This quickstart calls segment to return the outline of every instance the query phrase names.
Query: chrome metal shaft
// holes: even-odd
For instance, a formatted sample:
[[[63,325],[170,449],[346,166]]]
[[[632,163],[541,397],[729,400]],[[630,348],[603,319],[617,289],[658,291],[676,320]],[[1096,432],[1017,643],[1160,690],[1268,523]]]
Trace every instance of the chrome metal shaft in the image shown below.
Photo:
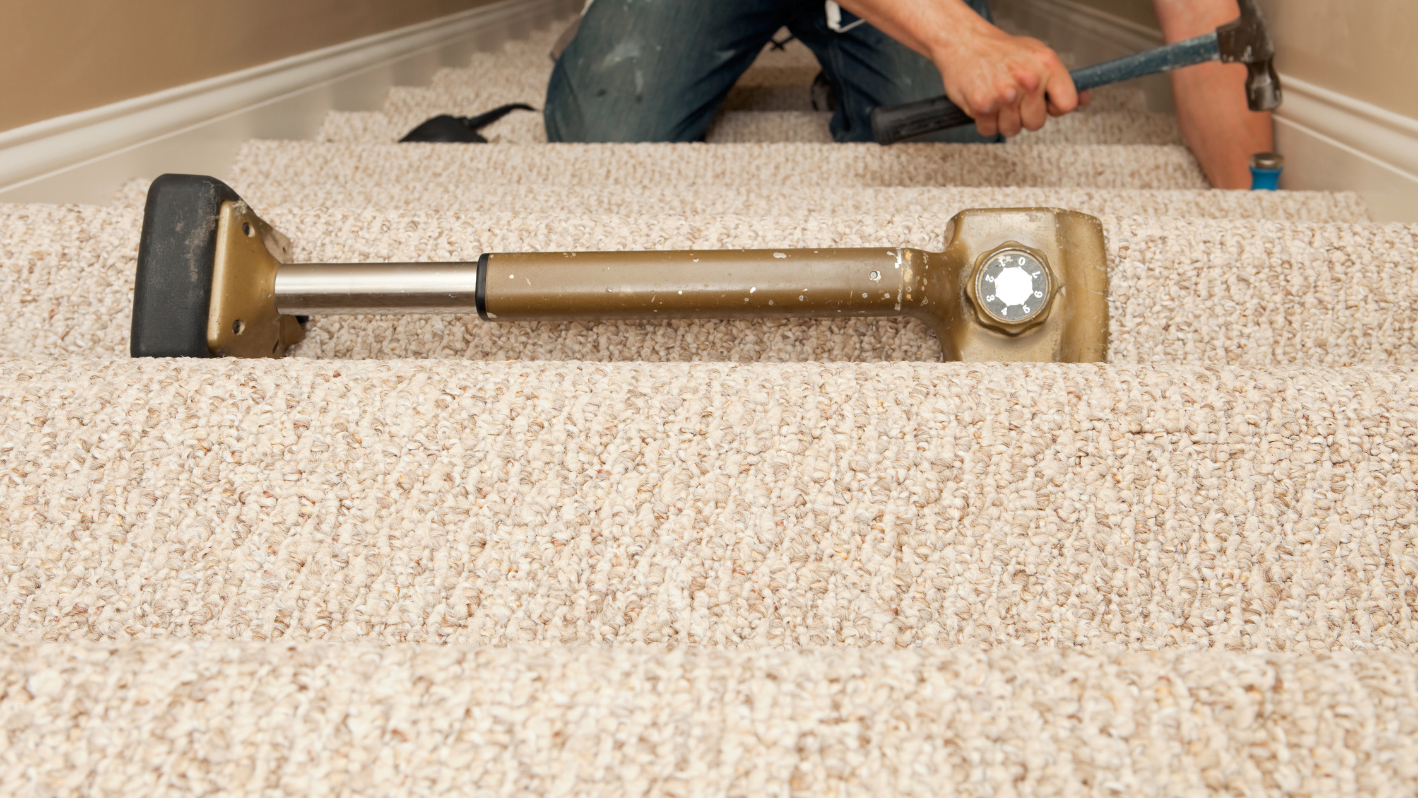
[[[326,264],[284,264],[277,271],[274,286],[275,301],[279,314],[292,316],[389,314],[451,314],[476,312],[477,262],[449,263]]]

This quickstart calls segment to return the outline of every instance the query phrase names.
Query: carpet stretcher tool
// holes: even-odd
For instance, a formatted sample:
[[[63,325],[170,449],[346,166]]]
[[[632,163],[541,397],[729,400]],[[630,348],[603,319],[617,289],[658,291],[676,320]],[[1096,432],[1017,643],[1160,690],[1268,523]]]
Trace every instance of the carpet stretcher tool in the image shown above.
[[[1109,310],[1105,242],[1100,220],[1081,213],[1050,208],[965,210],[949,222],[943,252],[887,247],[855,248],[592,252],[488,253],[475,261],[446,263],[292,264],[288,239],[261,219],[232,189],[213,177],[168,174],[156,179],[149,190],[139,248],[130,348],[134,357],[279,357],[303,338],[308,317],[330,315],[475,313],[488,322],[778,318],[915,317],[935,330],[946,360],[1092,362],[1106,359]]]
[[[1247,66],[1246,88],[1248,106],[1253,112],[1278,109],[1282,100],[1281,84],[1273,65],[1274,46],[1257,0],[1239,0],[1240,17],[1210,33],[1122,58],[1071,71],[1076,88],[1081,91],[1208,62],[1241,63]],[[946,129],[972,124],[974,120],[945,96],[905,104],[877,107],[872,114],[873,137],[877,143],[886,145]]]

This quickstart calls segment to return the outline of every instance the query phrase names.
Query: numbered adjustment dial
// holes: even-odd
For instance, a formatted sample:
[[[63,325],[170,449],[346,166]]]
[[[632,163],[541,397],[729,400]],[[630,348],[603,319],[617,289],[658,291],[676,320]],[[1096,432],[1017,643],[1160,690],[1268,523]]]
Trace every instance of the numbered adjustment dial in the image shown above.
[[[1052,287],[1049,273],[1034,255],[1020,250],[1003,250],[992,255],[976,274],[975,294],[986,313],[1000,322],[1015,324],[1029,321],[1043,312]]]

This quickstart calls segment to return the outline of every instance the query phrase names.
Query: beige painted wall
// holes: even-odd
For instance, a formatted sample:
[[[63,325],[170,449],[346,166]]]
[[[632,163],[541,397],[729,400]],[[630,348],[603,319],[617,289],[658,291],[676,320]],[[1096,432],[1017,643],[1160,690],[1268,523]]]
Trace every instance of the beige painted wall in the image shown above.
[[[484,5],[490,0],[247,0],[241,3],[219,3],[208,0],[0,0],[0,85],[5,86],[0,107],[0,131],[177,86]]]
[[[1125,19],[1156,29],[1160,28],[1151,0],[1077,0],[1080,4],[1089,6]]]
[[[1277,65],[1281,72],[1411,118],[1418,118],[1418,8],[1418,0],[1260,0],[1277,44]],[[1082,3],[1139,23],[1157,27],[1150,0],[1077,0]]]

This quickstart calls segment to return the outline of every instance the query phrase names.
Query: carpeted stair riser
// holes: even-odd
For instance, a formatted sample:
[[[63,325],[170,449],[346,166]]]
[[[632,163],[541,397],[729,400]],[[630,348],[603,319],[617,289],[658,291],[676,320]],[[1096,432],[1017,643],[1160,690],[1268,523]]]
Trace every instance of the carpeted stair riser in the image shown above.
[[[608,186],[678,186],[689,194],[701,186],[737,187],[756,186],[849,190],[858,187],[994,186],[1143,189],[1206,189],[1208,184],[1187,148],[1176,146],[1100,146],[903,144],[886,147],[870,144],[819,145],[799,143],[724,144],[560,144],[555,146],[503,144],[409,144],[361,145],[287,141],[255,141],[242,145],[231,177],[237,188],[324,185],[331,191],[355,191],[371,185],[413,193],[447,190],[453,186],[469,192],[491,183],[556,185],[578,190],[602,190]],[[260,200],[266,204],[280,200],[267,196]]]
[[[1418,227],[1135,218],[1105,220],[1110,258],[1110,358],[1113,362],[1322,366],[1412,364],[1418,356]],[[293,237],[297,262],[474,260],[484,251],[771,247],[910,246],[939,250],[948,214],[790,219],[754,217],[652,217],[402,213],[264,208],[266,218]],[[940,351],[930,332],[918,322],[890,319],[574,324],[492,324],[470,316],[315,318],[300,356],[326,358],[411,357],[572,360],[936,360]],[[132,209],[13,206],[4,229],[0,303],[11,322],[0,331],[0,355],[33,357],[118,356],[127,353],[131,284],[141,212]],[[57,237],[42,243],[32,234],[35,228],[56,231]]]
[[[665,643],[714,646],[1115,645],[1133,649],[1414,650],[1418,634],[1411,608],[1418,596],[1418,375],[1413,369],[1281,370],[1028,365],[804,365],[784,366],[84,360],[3,362],[0,395],[10,412],[0,428],[0,505],[5,516],[0,627],[10,639],[119,640],[167,637],[457,643]]]
[[[315,141],[354,144],[387,144],[397,142],[423,122],[436,115],[419,111],[407,114],[393,115],[382,112],[331,112],[326,117],[315,137]],[[541,113],[518,110],[490,125],[484,127],[478,132],[491,143],[504,144],[508,143],[523,144],[546,143],[546,133]],[[480,111],[454,109],[448,113],[471,116],[494,107],[499,104],[482,105]]]
[[[494,83],[480,83],[477,88],[398,87],[391,89],[382,111],[390,116],[420,120],[442,113],[460,115],[475,115],[507,103],[522,102],[541,109],[546,93],[546,76],[522,76],[514,81],[510,76]]]
[[[0,781],[104,798],[162,794],[363,795],[932,795],[1412,795],[1418,731],[1410,708],[1418,697],[1418,663],[1404,654],[1310,657],[1216,652],[1156,655],[1037,651],[802,651],[756,652],[542,649],[476,650],[460,646],[166,644],[108,647],[53,644],[0,647],[0,716],[11,744],[0,752]]]
[[[1064,145],[1111,144],[1128,145],[1142,145],[1183,144],[1182,134],[1174,116],[1167,114],[1119,112],[1073,114],[1052,120],[1039,131],[1024,131],[1007,142],[1011,144],[1039,145],[1043,144]]]
[[[1112,144],[1152,145],[1182,143],[1175,119],[1167,115],[1106,113],[1063,117],[1037,132],[1026,132],[1009,140],[1010,144],[1056,144],[1065,145]],[[330,112],[315,139],[325,142],[392,144],[425,120],[442,112],[471,116],[510,101],[505,98],[459,103],[441,102],[380,112]],[[828,127],[830,113],[741,111],[720,114],[705,135],[707,143],[803,142],[829,144],[833,141]],[[482,129],[481,133],[493,143],[546,143],[547,137],[540,113],[520,111]]]

